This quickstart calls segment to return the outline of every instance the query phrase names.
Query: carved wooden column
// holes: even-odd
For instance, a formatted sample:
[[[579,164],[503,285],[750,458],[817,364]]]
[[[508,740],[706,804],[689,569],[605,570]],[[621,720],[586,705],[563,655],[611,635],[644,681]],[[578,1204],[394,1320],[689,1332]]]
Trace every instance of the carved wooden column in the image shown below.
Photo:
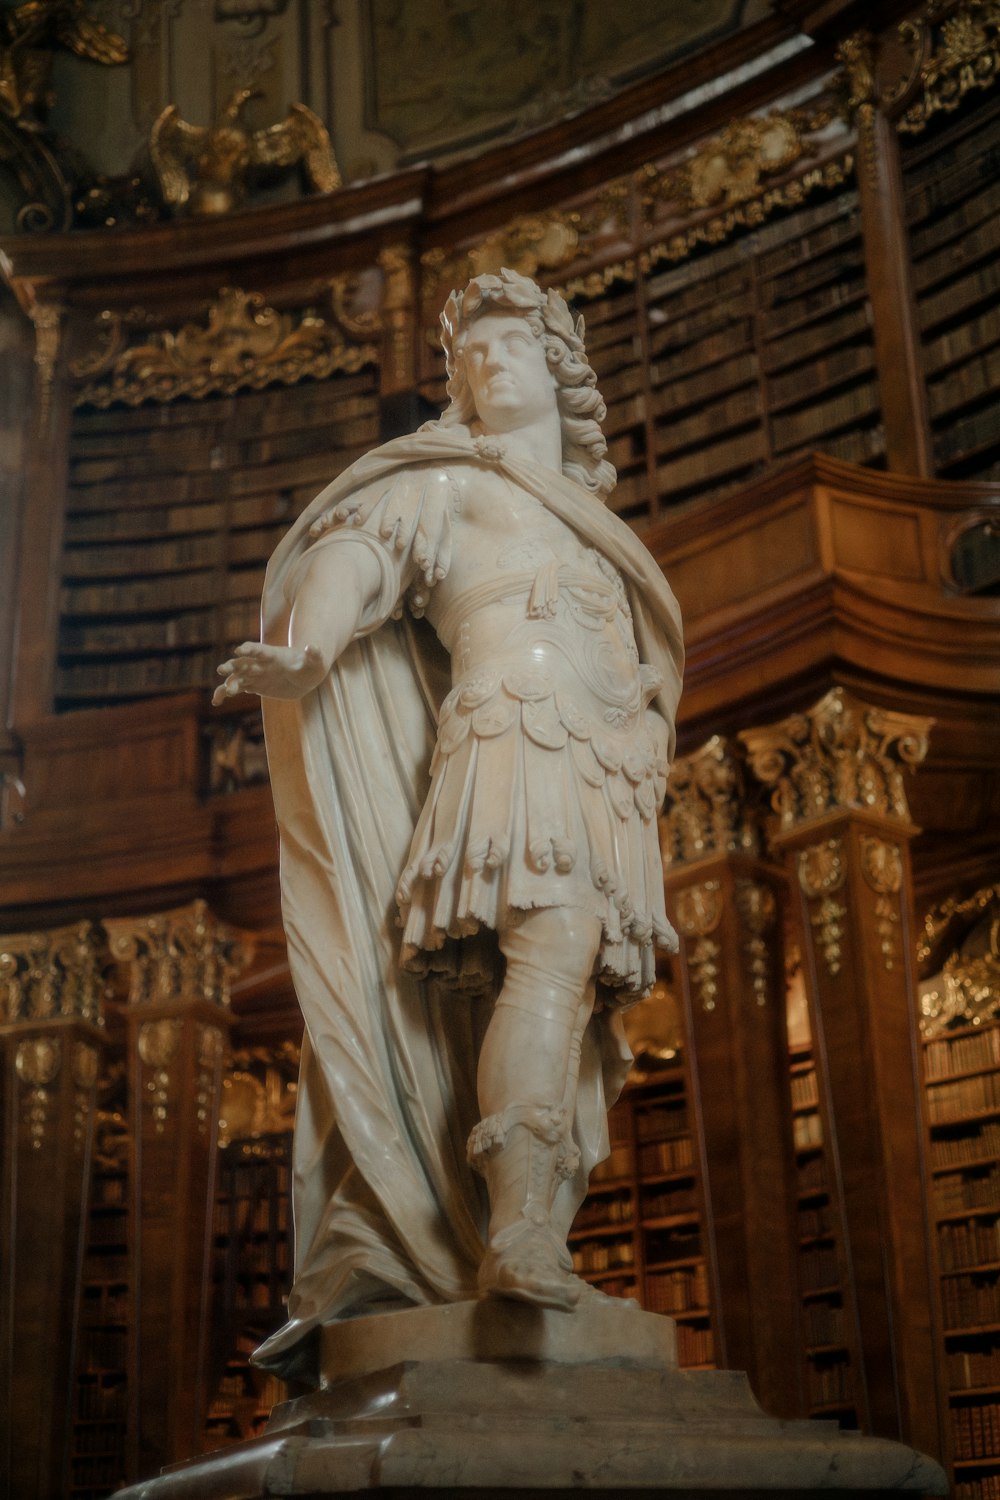
[[[127,1012],[129,1105],[132,1146],[129,1235],[135,1306],[129,1336],[129,1463],[133,1477],[153,1475],[164,1465],[199,1453],[207,1396],[205,1376],[216,1155],[222,1066],[229,1025],[229,984],[249,956],[236,933],[216,921],[202,901],[158,916],[106,921],[112,957],[129,965],[129,988]]]
[[[66,1493],[81,1269],[85,1238],[95,1095],[103,1044],[101,942],[90,923],[55,930],[0,938],[0,1101],[3,1144],[0,1249],[0,1493],[8,1500],[47,1500]]]
[[[925,377],[922,360],[907,229],[900,152],[896,125],[887,113],[878,78],[876,47],[869,33],[860,32],[844,40],[838,54],[845,65],[850,92],[848,106],[854,116],[858,134],[857,175],[868,280],[873,312],[873,331],[888,463],[890,470],[930,478],[934,472]]]
[[[797,1286],[796,1202],[780,912],[783,897],[784,873],[759,857],[757,829],[743,799],[741,767],[728,744],[716,736],[694,755],[677,761],[671,774],[663,829],[667,899],[681,941],[680,956],[696,1120],[704,1174],[718,1364],[747,1371],[755,1394],[770,1413],[787,1417],[806,1413]]]
[[[861,1421],[873,1434],[902,1438],[936,1457],[942,1453],[936,1392],[937,1374],[932,1332],[928,1232],[922,1157],[922,1104],[917,1057],[915,955],[909,840],[917,832],[909,818],[902,767],[916,765],[925,755],[931,720],[877,709],[836,687],[809,711],[768,727],[742,732],[755,774],[771,788],[779,823],[773,846],[783,852],[800,911],[804,971],[813,1033],[824,1135],[844,1239],[843,1285],[854,1316]]]

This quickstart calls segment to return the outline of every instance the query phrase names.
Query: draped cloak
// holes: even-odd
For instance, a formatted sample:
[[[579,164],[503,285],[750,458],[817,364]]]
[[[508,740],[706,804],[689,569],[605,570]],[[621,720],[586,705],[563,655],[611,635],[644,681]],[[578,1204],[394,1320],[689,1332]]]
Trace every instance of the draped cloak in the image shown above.
[[[392,1306],[443,1303],[474,1297],[488,1214],[484,1186],[466,1162],[466,1139],[477,1118],[476,1063],[497,988],[495,967],[478,938],[468,943],[468,958],[447,978],[402,973],[395,893],[428,786],[439,704],[450,686],[447,658],[426,622],[399,613],[398,575],[384,564],[381,595],[322,684],[297,701],[263,699],[269,769],[279,830],[282,904],[291,973],[305,1022],[293,1165],[295,1273],[287,1324],[258,1350],[255,1362],[285,1375],[311,1378],[315,1359],[312,1331],[327,1322]],[[267,569],[262,608],[262,640],[285,645],[296,585],[316,528],[342,504],[413,469],[493,464],[617,567],[626,585],[639,655],[663,680],[655,705],[673,733],[683,655],[679,611],[661,572],[634,533],[585,489],[558,473],[506,458],[498,441],[477,445],[466,428],[433,423],[370,452],[319,494],[279,544]],[[574,1130],[582,1160],[579,1175],[560,1189],[559,1217],[567,1223],[586,1190],[587,1175],[608,1150],[606,1111],[621,1089],[630,1059],[617,1007],[597,1012],[585,1035]],[[380,546],[347,524],[340,532],[346,544]]]

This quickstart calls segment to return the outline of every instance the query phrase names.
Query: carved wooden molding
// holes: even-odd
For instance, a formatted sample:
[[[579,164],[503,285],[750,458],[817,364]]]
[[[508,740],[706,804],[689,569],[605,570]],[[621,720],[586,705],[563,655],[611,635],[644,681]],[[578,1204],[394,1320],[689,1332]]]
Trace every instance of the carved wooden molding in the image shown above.
[[[704,1011],[709,1012],[716,1008],[718,990],[720,945],[709,936],[719,925],[723,912],[720,881],[710,880],[697,885],[683,888],[675,892],[675,908],[678,928],[684,938],[692,943],[686,957],[692,985],[699,997]]]
[[[209,306],[206,324],[187,323],[177,331],[148,332],[141,326],[148,319],[140,308],[125,315],[106,310],[98,317],[93,350],[70,366],[72,375],[85,382],[75,395],[75,405],[105,408],[117,402],[135,406],[146,400],[169,402],[185,396],[193,399],[280,384],[291,385],[305,378],[324,379],[336,371],[354,372],[379,360],[378,346],[346,337],[342,327],[350,293],[350,278],[337,278],[329,287],[331,309],[342,308],[342,316],[327,317],[313,309],[285,314],[266,304],[262,295],[226,286]],[[367,338],[380,324],[369,315],[354,323],[356,331]]]
[[[809,921],[816,934],[816,940],[831,977],[836,977],[842,967],[843,943],[846,936],[847,908],[833,895],[845,884],[846,866],[842,840],[833,838],[800,850],[797,861],[797,873],[800,886],[808,901],[815,903],[810,912]]]
[[[779,817],[782,831],[830,812],[855,810],[909,822],[909,813],[901,767],[918,765],[926,755],[933,719],[890,711],[865,704],[838,686],[805,713],[796,714],[774,725],[740,732],[739,737],[747,747],[751,769],[764,784],[773,788],[771,802]]]
[[[129,1005],[138,1006],[173,1000],[197,1000],[223,1007],[229,1007],[231,980],[243,970],[253,954],[247,938],[216,919],[202,900],[172,911],[138,918],[109,919],[105,921],[112,958],[129,966]],[[147,1047],[160,1047],[152,1032]],[[140,1055],[151,1064],[154,1057],[144,1057],[140,1033]]]
[[[991,88],[1000,76],[1000,0],[930,0],[920,16],[900,22],[899,35],[912,60],[909,73],[894,89],[888,102],[905,106],[897,125],[901,132],[919,133],[937,112],[955,110],[970,91]]]
[[[105,988],[103,973],[104,950],[100,932],[92,923],[82,922],[63,928],[28,934],[13,934],[0,937],[0,1024],[33,1025],[41,1021],[72,1018],[103,1026],[102,1004]]]
[[[675,760],[668,782],[666,810],[661,821],[661,844],[665,865],[677,866],[716,853],[737,851],[754,854],[759,851],[759,834],[745,800],[742,764],[725,738],[714,736],[694,754]]]
[[[881,952],[885,969],[891,972],[899,960],[898,933],[901,919],[896,898],[901,890],[903,877],[903,856],[899,846],[871,836],[862,836],[860,841],[861,867],[865,881],[876,895],[875,910]]]
[[[1000,885],[992,885],[965,899],[952,898],[932,908],[925,917],[923,933],[918,943],[918,960],[925,966],[947,938],[952,947],[938,970],[920,988],[920,1029],[925,1036],[934,1036],[957,1024],[978,1024],[1000,1014]]]

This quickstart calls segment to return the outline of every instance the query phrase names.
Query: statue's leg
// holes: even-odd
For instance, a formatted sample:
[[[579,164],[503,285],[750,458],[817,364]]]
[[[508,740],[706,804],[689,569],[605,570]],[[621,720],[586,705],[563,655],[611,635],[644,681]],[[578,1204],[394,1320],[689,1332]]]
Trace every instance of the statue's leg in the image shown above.
[[[480,1287],[486,1292],[559,1308],[571,1309],[580,1296],[563,1236],[551,1224],[551,1209],[559,1183],[576,1172],[579,1158],[571,1138],[580,1040],[593,1004],[592,974],[601,939],[601,922],[571,908],[547,908],[528,912],[499,934],[507,966],[504,983],[481,1051],[478,1080],[482,1119],[469,1141],[470,1158],[487,1179],[491,1212],[487,1252],[480,1271]]]

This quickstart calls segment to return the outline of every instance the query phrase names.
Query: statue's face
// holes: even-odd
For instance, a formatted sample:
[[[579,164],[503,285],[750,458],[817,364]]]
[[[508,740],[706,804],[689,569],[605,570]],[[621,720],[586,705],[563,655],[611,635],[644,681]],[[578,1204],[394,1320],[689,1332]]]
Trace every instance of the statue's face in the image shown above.
[[[474,322],[465,337],[461,355],[478,417],[488,432],[501,434],[529,425],[556,410],[556,383],[547,362],[542,341],[536,338],[526,320],[515,314],[498,312],[485,314]]]

